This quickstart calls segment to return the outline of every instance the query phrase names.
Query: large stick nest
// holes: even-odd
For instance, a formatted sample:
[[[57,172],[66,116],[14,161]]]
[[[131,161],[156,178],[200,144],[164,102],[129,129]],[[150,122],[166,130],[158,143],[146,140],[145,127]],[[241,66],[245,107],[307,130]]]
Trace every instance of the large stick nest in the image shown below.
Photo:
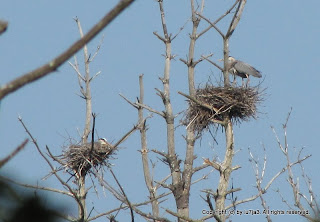
[[[257,104],[262,101],[262,93],[258,87],[250,87],[246,88],[240,87],[215,87],[207,84],[205,88],[200,88],[196,90],[196,96],[195,100],[189,99],[189,107],[186,112],[185,117],[182,123],[188,127],[192,125],[194,130],[199,133],[206,129],[211,125],[222,122],[225,115],[228,115],[233,122],[238,123],[242,121],[247,121],[251,118],[257,119]]]
[[[112,144],[103,145],[98,142],[95,142],[92,147],[92,143],[87,143],[82,145],[80,144],[71,144],[70,146],[66,147],[60,160],[63,164],[66,170],[72,170],[77,177],[81,176],[85,176],[88,172],[92,172],[95,174],[101,167],[106,166],[110,166],[109,160],[115,152],[116,148],[111,145]],[[91,170],[94,168],[94,171]]]

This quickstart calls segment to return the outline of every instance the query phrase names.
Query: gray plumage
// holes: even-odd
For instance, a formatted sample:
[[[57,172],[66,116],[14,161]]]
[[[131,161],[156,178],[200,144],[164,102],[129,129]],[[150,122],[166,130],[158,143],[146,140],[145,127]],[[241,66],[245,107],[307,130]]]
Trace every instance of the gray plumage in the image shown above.
[[[105,152],[109,151],[112,147],[111,144],[109,144],[105,138],[101,138],[97,141],[99,142],[94,142],[94,150],[98,152]],[[87,144],[91,147],[92,147],[92,144],[90,143]]]
[[[249,78],[250,75],[255,77],[260,78],[262,77],[261,72],[256,69],[250,65],[244,62],[237,60],[230,56],[229,55],[228,62],[230,63],[230,67],[229,71],[233,74],[238,76],[242,78]]]
[[[105,138],[100,138],[99,140],[93,143],[93,149],[95,152],[102,153],[106,153],[110,152],[110,151],[113,147],[110,143],[109,144]],[[78,149],[91,150],[92,148],[92,143],[90,142],[82,145],[71,145],[70,148],[73,149]]]

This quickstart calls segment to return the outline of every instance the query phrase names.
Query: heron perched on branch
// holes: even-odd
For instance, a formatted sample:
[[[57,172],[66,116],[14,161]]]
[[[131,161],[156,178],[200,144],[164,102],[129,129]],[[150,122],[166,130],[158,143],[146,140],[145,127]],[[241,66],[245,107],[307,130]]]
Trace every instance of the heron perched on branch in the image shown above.
[[[244,62],[237,60],[234,58],[230,56],[229,55],[228,61],[230,65],[230,67],[229,72],[233,74],[234,76],[234,83],[235,81],[235,77],[236,75],[242,78],[242,87],[244,84],[243,79],[247,77],[247,81],[246,86],[248,86],[249,80],[250,82],[249,76],[253,76],[259,78],[263,77],[262,76],[260,72],[261,71],[259,71],[250,65]]]

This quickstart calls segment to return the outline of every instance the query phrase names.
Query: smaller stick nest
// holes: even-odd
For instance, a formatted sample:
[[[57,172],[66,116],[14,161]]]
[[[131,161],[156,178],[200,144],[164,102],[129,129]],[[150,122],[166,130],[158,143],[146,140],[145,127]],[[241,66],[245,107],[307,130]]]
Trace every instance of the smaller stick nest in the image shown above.
[[[206,87],[197,89],[196,94],[195,100],[189,99],[189,107],[186,112],[185,117],[182,123],[188,127],[191,125],[193,125],[195,132],[201,133],[203,130],[216,123],[222,123],[225,115],[229,116],[233,122],[238,123],[242,121],[247,121],[251,118],[256,118],[257,104],[262,101],[262,97],[258,87],[250,87],[246,88],[240,87],[215,87],[211,85],[206,85]]]
[[[83,145],[73,144],[66,148],[60,160],[64,163],[64,168],[68,170],[70,169],[74,172],[77,177],[81,176],[85,176],[89,172],[91,172],[92,167],[94,168],[96,173],[102,166],[110,166],[109,160],[115,152],[116,148],[112,146],[109,142],[107,145],[101,144],[99,142],[95,142],[92,149],[92,143],[87,143]]]

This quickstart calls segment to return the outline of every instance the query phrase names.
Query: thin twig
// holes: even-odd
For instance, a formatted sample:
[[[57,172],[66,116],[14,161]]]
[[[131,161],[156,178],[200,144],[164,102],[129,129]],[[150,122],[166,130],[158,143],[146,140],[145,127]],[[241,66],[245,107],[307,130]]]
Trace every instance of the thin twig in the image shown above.
[[[35,144],[37,150],[47,163],[51,169],[53,173],[60,183],[73,195],[73,197],[76,201],[77,202],[81,212],[81,216],[80,219],[83,220],[84,220],[84,208],[78,196],[74,190],[58,175],[53,166],[49,160],[43,153],[39,147],[37,142],[32,135],[29,130],[28,130],[21,117],[18,118],[23,127],[24,128],[34,144]]]
[[[239,22],[247,0],[237,0],[238,3],[239,1],[238,7],[231,22],[228,30],[226,34],[226,38],[230,38]]]
[[[63,194],[68,196],[73,197],[73,195],[72,193],[61,190],[60,190],[53,188],[40,186],[36,185],[32,185],[23,183],[21,183],[10,178],[6,177],[0,175],[0,179],[7,182],[13,183],[13,184],[28,188],[30,188],[38,190],[43,190],[58,193]]]
[[[98,46],[97,47],[96,51],[95,52],[91,58],[90,61],[91,63],[93,61],[101,48],[102,44],[104,40],[104,34],[103,34]]]
[[[223,39],[225,39],[225,36],[219,28],[213,23],[208,19],[199,13],[197,12],[196,14],[201,18],[205,20],[207,22],[215,29],[216,29],[216,31],[220,34]]]
[[[231,12],[236,5],[237,5],[238,1],[238,0],[237,0],[226,12],[213,22],[213,24],[217,24],[220,21]],[[204,34],[213,27],[210,25],[200,33],[198,34],[197,38],[201,37]],[[201,13],[202,15],[202,12]]]
[[[25,147],[29,140],[27,139],[25,139],[22,143],[11,152],[8,156],[3,159],[0,160],[0,169],[3,166],[9,161],[19,152]]]
[[[133,126],[131,130],[130,130],[122,137],[113,145],[114,148],[118,147],[121,143],[125,141],[134,131],[140,128],[141,124],[145,123],[143,122],[141,122]],[[145,121],[148,117],[147,117],[143,120]]]
[[[113,169],[109,169],[117,184],[126,200],[126,202],[130,209],[131,219],[132,222],[134,222],[134,216],[132,207],[130,202],[124,190],[120,184],[113,171],[111,170]]]
[[[210,63],[215,66],[222,71],[223,71],[223,68],[221,67],[217,64],[211,60],[207,58],[202,56],[202,58],[206,60]]]

